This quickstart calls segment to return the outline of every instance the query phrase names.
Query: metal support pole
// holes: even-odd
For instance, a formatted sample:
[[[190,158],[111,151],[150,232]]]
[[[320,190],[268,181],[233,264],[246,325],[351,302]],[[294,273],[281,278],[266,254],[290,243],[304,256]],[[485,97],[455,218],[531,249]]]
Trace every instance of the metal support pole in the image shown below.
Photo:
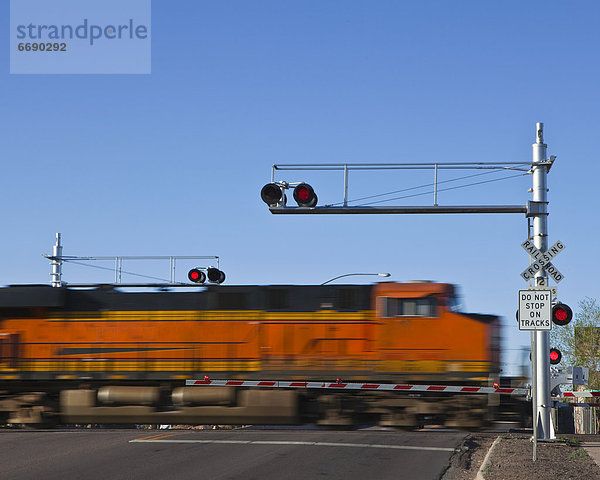
[[[344,166],[344,193],[343,206],[346,207],[348,206],[348,167],[346,163]]]
[[[115,259],[115,281],[114,279],[115,284],[121,283],[122,277],[122,269],[123,257],[116,256]]]
[[[56,232],[56,242],[53,248],[51,268],[51,283],[52,287],[61,287],[62,283],[62,255],[61,234]]]
[[[548,440],[552,438],[551,431],[550,376],[549,343],[549,332],[537,330],[535,334],[536,382],[536,395],[534,399],[534,435],[541,440]],[[547,146],[543,140],[543,123],[536,123],[536,141],[533,145],[533,201],[541,202],[541,212],[533,217],[533,241],[536,248],[543,252],[547,250],[548,244],[547,240],[548,234],[547,219],[548,213],[547,202],[547,164],[545,166]],[[548,285],[547,274],[543,268],[535,274],[535,286],[544,287]]]
[[[434,201],[433,205],[438,207],[437,194],[438,174],[438,166],[439,165],[435,164],[434,169]]]
[[[536,359],[537,351],[536,346],[535,331],[530,332],[531,354],[532,387],[532,391],[531,393],[533,413],[532,418],[533,419],[532,424],[534,426],[537,424],[536,420],[538,417],[538,412],[536,402],[535,400],[537,396],[537,364]],[[532,458],[534,462],[537,460],[537,436],[534,428],[533,441],[533,454]]]

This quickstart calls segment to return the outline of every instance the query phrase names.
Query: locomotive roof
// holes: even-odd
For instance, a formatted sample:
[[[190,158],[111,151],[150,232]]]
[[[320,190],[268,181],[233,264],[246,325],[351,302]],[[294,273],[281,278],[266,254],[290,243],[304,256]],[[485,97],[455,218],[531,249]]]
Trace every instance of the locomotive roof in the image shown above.
[[[91,288],[51,287],[47,285],[23,285],[0,288],[0,308],[33,308],[37,307],[56,308],[67,310],[155,310],[273,310],[312,311],[324,308],[333,308],[345,310],[366,310],[370,308],[370,299],[373,285],[269,285],[265,286],[249,285],[209,285],[185,291],[122,291],[127,285],[97,285]]]
[[[73,310],[211,310],[217,309],[314,311],[325,308],[333,308],[339,310],[366,310],[371,308],[371,297],[374,287],[379,295],[398,295],[401,291],[403,296],[414,297],[441,293],[450,294],[453,290],[453,285],[428,282],[399,283],[391,282],[382,282],[372,285],[339,284],[327,285],[212,285],[199,286],[191,290],[173,289],[165,292],[168,285],[163,286],[163,291],[127,291],[127,285],[90,285],[85,288],[74,288],[70,286],[54,287],[47,285],[17,285],[0,288],[0,308],[31,308],[40,307]]]

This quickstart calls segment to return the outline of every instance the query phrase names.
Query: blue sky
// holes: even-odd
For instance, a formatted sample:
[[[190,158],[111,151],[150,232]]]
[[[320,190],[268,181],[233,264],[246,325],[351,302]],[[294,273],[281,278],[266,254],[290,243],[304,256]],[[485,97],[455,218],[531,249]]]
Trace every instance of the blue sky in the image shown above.
[[[519,347],[529,344],[529,333],[520,333],[514,320],[518,290],[527,286],[519,275],[529,261],[520,245],[527,235],[525,215],[345,216],[272,216],[259,198],[260,189],[270,178],[270,166],[279,163],[530,161],[536,122],[544,122],[548,153],[558,157],[549,175],[549,243],[562,239],[567,249],[553,262],[566,277],[559,286],[559,299],[574,306],[586,296],[598,297],[595,249],[598,232],[596,189],[600,171],[594,152],[600,125],[599,3],[590,1],[567,2],[393,1],[152,1],[152,75],[9,75],[9,1],[3,0],[3,32],[0,147],[4,165],[0,284],[49,282],[49,266],[41,254],[50,252],[55,232],[61,232],[67,255],[219,255],[229,284],[320,283],[336,275],[351,272],[390,272],[394,281],[426,279],[460,284],[468,311],[503,315],[507,346],[506,369],[519,363]],[[439,204],[524,204],[529,198],[530,176],[440,193]],[[350,198],[404,188],[424,182],[421,174],[351,175]],[[322,200],[341,201],[341,175],[296,173],[278,177],[290,181],[310,180]],[[111,274],[67,264],[65,281],[111,281]],[[350,281],[374,282],[377,277],[356,277]],[[429,205],[430,196],[416,200]]]

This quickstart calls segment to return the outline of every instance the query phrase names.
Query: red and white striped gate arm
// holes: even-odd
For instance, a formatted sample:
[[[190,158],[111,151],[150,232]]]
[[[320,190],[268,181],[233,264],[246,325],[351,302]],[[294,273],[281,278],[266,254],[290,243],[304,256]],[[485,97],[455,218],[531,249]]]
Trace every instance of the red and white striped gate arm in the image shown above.
[[[424,385],[402,384],[353,383],[333,382],[313,382],[291,381],[229,380],[209,380],[186,380],[186,385],[191,386],[225,386],[248,387],[293,388],[305,388],[347,390],[387,391],[406,392],[433,392],[466,393],[486,394],[490,393],[516,395],[527,395],[529,390],[522,388],[507,388],[463,386]]]
[[[561,399],[562,398],[584,397],[600,397],[600,392],[564,392],[563,391]]]

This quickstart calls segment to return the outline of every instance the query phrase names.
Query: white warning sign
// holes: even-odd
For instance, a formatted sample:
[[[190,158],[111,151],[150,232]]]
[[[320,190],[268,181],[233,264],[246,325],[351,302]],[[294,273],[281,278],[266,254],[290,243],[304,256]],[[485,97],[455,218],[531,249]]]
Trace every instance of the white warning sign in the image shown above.
[[[519,310],[518,308],[519,326],[519,330],[551,330],[552,324],[551,320],[552,302],[552,291],[549,289],[530,289],[528,290],[520,290],[518,294]]]

